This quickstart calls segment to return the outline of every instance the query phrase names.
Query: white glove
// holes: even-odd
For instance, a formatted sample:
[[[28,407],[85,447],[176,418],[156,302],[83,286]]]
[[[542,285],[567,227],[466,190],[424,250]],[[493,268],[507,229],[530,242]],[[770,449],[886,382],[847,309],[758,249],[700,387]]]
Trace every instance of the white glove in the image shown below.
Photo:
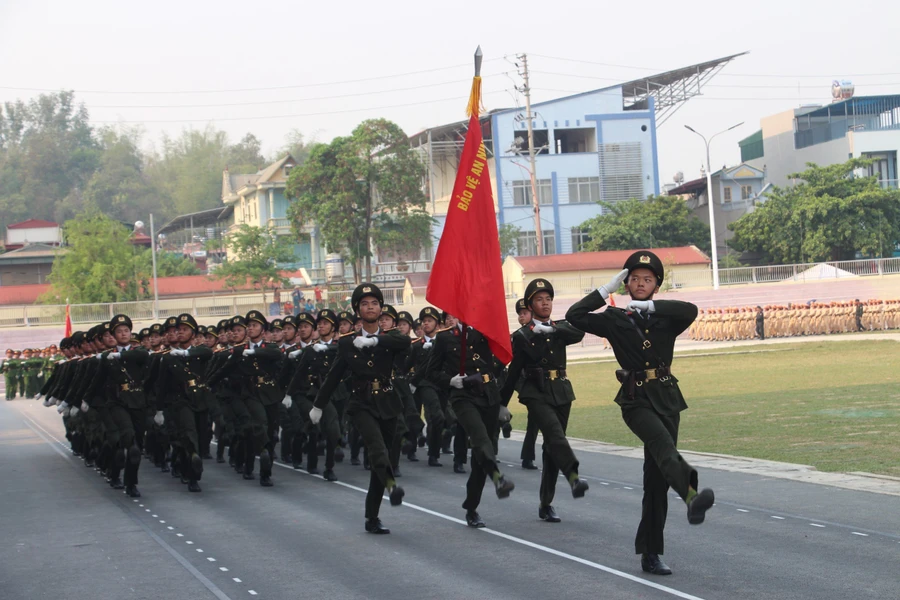
[[[162,426],[164,423],[164,416],[162,411],[157,411],[155,415],[153,420],[158,426]]]
[[[113,360],[118,359],[122,356],[119,352],[111,352],[109,353],[108,353],[106,358],[109,360]]]
[[[414,394],[417,388],[418,387],[412,384],[409,384],[410,391]]]
[[[247,356],[251,356],[255,355],[255,349],[250,348],[252,349],[247,349],[243,351],[243,355]]]
[[[42,371],[41,370],[38,374],[39,379],[40,378],[44,376],[44,372]]]
[[[636,311],[652,313],[655,312],[655,306],[653,300],[643,301],[635,300],[631,300],[626,307],[626,311]]]
[[[378,341],[378,337],[371,337],[357,336],[353,341],[354,346],[358,349],[369,347],[373,347],[377,345]]]
[[[328,346],[327,344],[320,342],[313,345],[313,349],[317,352],[322,352],[327,350]]]
[[[508,408],[501,404],[499,411],[499,419],[501,423],[509,422],[511,420],[512,416]]]
[[[69,409],[69,415],[70,417],[74,417],[77,416],[78,412],[79,409],[75,407],[71,407],[73,408]]]
[[[43,406],[48,407],[52,406],[54,404],[52,396],[48,398],[46,398],[43,402]]]
[[[188,356],[189,354],[189,350],[185,349],[175,348],[170,350],[170,354],[174,356]]]
[[[40,393],[38,393],[35,397],[36,400],[41,400],[43,397],[44,396]],[[40,374],[39,375],[40,377]]]
[[[429,349],[432,347],[433,343],[434,342],[428,341],[430,342],[425,342],[423,345],[423,349]]]
[[[322,417],[323,412],[321,408],[313,407],[309,413],[310,420],[313,425],[317,425],[320,421]]]
[[[597,289],[600,293],[604,300],[609,298],[610,295],[618,290],[621,285],[627,278],[629,273],[627,269],[623,269],[609,282],[601,286]]]
[[[298,349],[293,351],[288,354],[289,358],[293,359],[298,357],[302,353],[302,349]]]
[[[86,401],[82,401],[80,408],[81,412],[86,413],[90,408]]]
[[[59,404],[58,409],[57,408],[58,413],[62,414],[67,410],[69,405],[64,401]]]
[[[58,405],[60,402],[58,398],[51,396],[50,399],[49,399],[52,405]]]
[[[463,389],[464,385],[463,384],[464,376],[456,374],[452,377],[450,381],[450,386],[459,389]]]
[[[290,409],[293,403],[292,398],[290,395],[286,395],[283,400],[282,403],[286,409]]]
[[[535,323],[533,330],[534,332],[543,334],[547,333],[551,333],[557,330],[552,326],[546,326],[540,323]]]

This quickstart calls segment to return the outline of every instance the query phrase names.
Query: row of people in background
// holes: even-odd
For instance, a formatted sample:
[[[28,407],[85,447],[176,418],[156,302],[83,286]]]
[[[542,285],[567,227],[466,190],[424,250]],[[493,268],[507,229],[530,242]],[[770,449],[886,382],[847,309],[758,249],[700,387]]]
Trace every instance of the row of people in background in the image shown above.
[[[5,386],[6,400],[12,400],[19,396],[29,399],[34,398],[46,380],[50,376],[57,361],[62,357],[55,344],[46,348],[17,350],[7,349],[0,368],[5,378]]]
[[[728,341],[845,333],[851,332],[888,330],[900,328],[900,300],[873,300],[864,301],[820,302],[813,301],[803,304],[772,305],[751,307],[737,307],[701,309],[697,318],[688,332],[690,339],[700,341]]]

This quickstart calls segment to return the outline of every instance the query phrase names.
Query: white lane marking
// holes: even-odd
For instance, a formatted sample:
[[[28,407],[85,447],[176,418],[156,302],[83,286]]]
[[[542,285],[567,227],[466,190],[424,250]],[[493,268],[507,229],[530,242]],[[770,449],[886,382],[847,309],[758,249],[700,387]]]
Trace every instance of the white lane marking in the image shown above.
[[[253,590],[248,590],[248,593],[251,595],[256,596],[257,594],[257,592]]]
[[[821,528],[825,528],[826,526],[821,524],[815,523],[809,523],[811,526]]]
[[[703,600],[702,598],[650,581],[641,578],[631,574],[542,545],[489,528],[481,528],[476,531],[496,536],[511,542],[578,563],[585,566],[664,592],[673,596],[687,600]],[[462,525],[466,525],[466,521],[406,502],[401,505],[438,518]],[[365,494],[369,492],[366,489],[339,481],[334,484]],[[295,473],[294,468],[273,461],[273,464]],[[305,471],[301,472],[308,475]]]
[[[199,553],[203,553],[204,552],[203,549],[198,548],[195,550]]]
[[[228,572],[228,568],[224,567],[219,567],[220,571],[224,572]]]
[[[170,530],[174,530],[174,527],[170,526],[167,526],[167,529]]]
[[[152,511],[149,509],[145,509],[145,511],[149,513],[150,512]]]
[[[243,581],[239,578],[234,577],[233,580],[235,582],[240,583]]]
[[[628,490],[633,490],[633,488],[632,487],[624,486],[623,485],[623,489]]]
[[[159,521],[161,524],[165,524],[166,522],[165,520],[161,520]]]
[[[184,534],[180,533],[175,534],[179,537],[184,537]]]
[[[868,534],[854,531],[850,532],[854,535],[865,537],[869,537],[869,535]]]
[[[185,542],[189,545],[193,545],[195,543],[192,541],[187,541]]]
[[[207,557],[207,560],[210,562],[216,562],[216,559],[212,557]]]
[[[785,520],[785,518],[784,517],[772,515],[771,517],[772,519],[781,520]]]
[[[745,509],[737,508],[739,509],[735,509],[739,512],[745,513],[749,513],[750,511]]]
[[[151,516],[154,518],[158,518],[158,515],[154,514]]]

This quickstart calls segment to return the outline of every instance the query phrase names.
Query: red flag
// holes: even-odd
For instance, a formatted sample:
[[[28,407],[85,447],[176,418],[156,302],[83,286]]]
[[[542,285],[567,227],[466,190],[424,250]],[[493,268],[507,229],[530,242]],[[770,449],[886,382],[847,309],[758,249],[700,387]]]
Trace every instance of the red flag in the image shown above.
[[[470,100],[471,117],[444,228],[435,257],[426,292],[426,300],[478,330],[488,339],[490,347],[495,356],[506,365],[512,358],[505,293],[502,276],[500,247],[489,172],[477,110],[479,102],[475,88],[481,85],[477,76],[473,88],[474,103]]]
[[[65,320],[65,332],[64,337],[70,337],[73,331],[69,304],[66,305]]]

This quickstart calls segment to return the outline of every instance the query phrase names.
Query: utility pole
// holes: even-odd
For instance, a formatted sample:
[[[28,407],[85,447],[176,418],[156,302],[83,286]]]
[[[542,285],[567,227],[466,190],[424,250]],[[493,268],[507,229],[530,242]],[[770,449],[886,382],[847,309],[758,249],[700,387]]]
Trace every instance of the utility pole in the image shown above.
[[[536,254],[539,256],[544,254],[543,249],[543,240],[540,213],[540,201],[538,196],[536,178],[536,172],[535,147],[533,129],[533,117],[531,106],[530,90],[527,54],[524,53],[516,57],[522,61],[522,75],[524,84],[521,90],[525,97],[526,107],[527,132],[528,148],[530,168],[530,179],[535,226],[536,244]]]

